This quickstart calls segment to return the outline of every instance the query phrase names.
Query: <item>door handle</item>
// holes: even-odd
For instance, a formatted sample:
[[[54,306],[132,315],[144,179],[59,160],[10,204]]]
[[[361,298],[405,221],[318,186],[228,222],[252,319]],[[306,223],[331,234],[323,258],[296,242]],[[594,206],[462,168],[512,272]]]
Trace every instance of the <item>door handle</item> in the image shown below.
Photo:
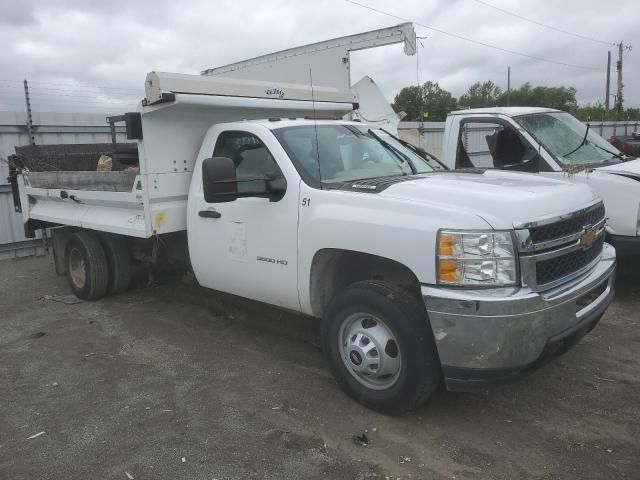
[[[219,218],[221,217],[221,213],[217,211],[213,210],[201,210],[203,211],[199,211],[199,216],[203,218]]]

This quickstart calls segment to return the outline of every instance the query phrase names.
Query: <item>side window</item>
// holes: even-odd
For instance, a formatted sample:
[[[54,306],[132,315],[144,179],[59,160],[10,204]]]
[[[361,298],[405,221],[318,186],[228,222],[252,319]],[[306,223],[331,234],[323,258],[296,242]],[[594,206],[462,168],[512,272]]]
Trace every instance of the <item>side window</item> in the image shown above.
[[[531,172],[540,170],[536,160],[536,152],[512,127],[495,123],[479,122],[466,122],[461,125],[458,141],[456,160],[456,168],[491,168]]]
[[[214,157],[229,157],[235,162],[237,176],[239,179],[251,177],[262,177],[268,174],[280,174],[281,172],[277,164],[269,151],[259,138],[249,132],[232,131],[221,133],[217,140],[213,154]],[[254,181],[238,182],[238,191],[241,193],[261,193],[264,189],[264,182],[259,180]]]

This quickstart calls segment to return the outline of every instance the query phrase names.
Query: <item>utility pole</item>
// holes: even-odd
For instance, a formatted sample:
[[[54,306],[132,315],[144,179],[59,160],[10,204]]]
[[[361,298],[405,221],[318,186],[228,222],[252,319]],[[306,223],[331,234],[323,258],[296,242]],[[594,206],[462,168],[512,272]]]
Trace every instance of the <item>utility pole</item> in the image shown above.
[[[616,64],[617,74],[617,87],[616,104],[616,108],[622,111],[623,105],[623,87],[624,87],[622,78],[623,56],[623,50],[631,50],[632,46],[630,45],[624,45],[623,41],[619,42],[621,43],[616,44],[618,47],[618,60]]]
[[[510,66],[508,66],[507,79],[507,106],[510,106]]]
[[[623,102],[622,93],[623,86],[622,79],[622,69],[623,57],[622,59],[623,51],[623,42],[621,41],[618,45],[618,50],[617,73],[617,84],[616,107],[617,109],[621,110]]]
[[[27,113],[27,129],[29,138],[31,145],[35,145],[35,140],[33,131],[33,127],[32,114],[30,102],[29,92],[27,79],[24,79],[24,88],[26,105]]]
[[[607,63],[606,84],[605,107],[606,115],[608,120],[608,115],[610,104],[610,81],[611,59],[611,52],[609,49],[607,57]]]

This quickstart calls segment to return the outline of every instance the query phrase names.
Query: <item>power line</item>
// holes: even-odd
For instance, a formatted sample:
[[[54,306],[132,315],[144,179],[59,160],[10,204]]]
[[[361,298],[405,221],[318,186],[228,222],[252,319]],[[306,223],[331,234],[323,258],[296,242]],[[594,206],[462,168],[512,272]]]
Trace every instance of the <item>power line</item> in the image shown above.
[[[587,66],[568,63],[552,60],[500,47],[492,44],[476,40],[457,34],[449,32],[402,17],[398,16],[352,0],[344,0],[347,2],[355,5],[404,22],[410,22],[427,29],[452,37],[476,44],[490,48],[507,53],[516,55],[540,61],[568,67],[597,71],[602,71],[601,68]]]
[[[525,17],[519,14],[509,11],[486,2],[482,0],[472,0],[481,4],[499,11],[503,13],[520,19],[539,26],[582,39],[606,45],[615,45],[615,42],[609,42],[601,40],[591,37],[575,33]]]
[[[49,82],[43,81],[31,81],[30,79],[30,83],[58,86],[65,86],[83,88],[99,89],[112,90],[121,90],[134,92],[138,92],[138,89],[121,87],[102,86],[82,84],[68,83]],[[7,79],[0,79],[0,81],[5,82],[14,83],[18,83],[22,84],[22,81]]]
[[[37,103],[72,103],[126,105],[137,105],[139,101],[126,99],[120,99],[115,97],[91,96],[82,96],[58,94],[32,92],[31,88],[29,88],[30,97]],[[8,101],[21,101],[21,96],[19,92],[9,91],[3,91],[0,87],[0,102],[5,103]]]
[[[125,105],[130,106],[137,105],[137,102],[110,100],[101,100],[97,98],[94,100],[80,100],[51,98],[47,96],[42,97],[38,96],[30,95],[33,103],[35,104],[46,103],[60,104],[71,103],[105,105]],[[10,99],[15,99],[15,95],[1,94],[0,92],[0,96]]]
[[[102,96],[98,94],[94,95],[86,95],[70,94],[60,93],[42,92],[39,90],[31,90],[34,95],[43,96],[65,97],[80,98],[87,98],[107,100],[110,101],[115,100],[119,101],[123,101],[127,103],[137,103],[137,100],[128,99],[120,98],[116,95],[102,95]]]
[[[56,92],[75,93],[87,93],[98,92],[103,91],[103,89],[87,90],[63,89],[57,89],[51,88],[41,87],[35,86],[37,87],[32,87],[37,91]],[[142,90],[137,93],[132,93],[108,92],[108,90],[104,90],[105,92],[116,96],[127,97],[141,97]],[[54,93],[50,93],[53,95]]]
[[[122,107],[117,107],[106,105],[95,106],[93,105],[73,105],[65,104],[67,105],[53,104],[43,104],[39,103],[32,105],[32,110],[37,112],[48,111],[69,111],[76,112],[80,111],[84,112],[107,111],[113,111],[117,112],[122,111]],[[0,107],[10,107],[18,111],[24,111],[25,107],[24,102],[20,103],[16,103],[0,101]]]
[[[109,89],[104,89],[96,87],[92,87],[88,89],[67,89],[36,86],[32,88],[38,91],[57,92],[74,93],[72,92],[83,93],[98,93],[103,91],[107,94]],[[130,93],[112,92],[113,95],[124,96],[139,97],[142,90],[137,93]],[[22,89],[22,86],[18,85],[1,85],[4,80],[0,80],[0,88],[5,88]]]

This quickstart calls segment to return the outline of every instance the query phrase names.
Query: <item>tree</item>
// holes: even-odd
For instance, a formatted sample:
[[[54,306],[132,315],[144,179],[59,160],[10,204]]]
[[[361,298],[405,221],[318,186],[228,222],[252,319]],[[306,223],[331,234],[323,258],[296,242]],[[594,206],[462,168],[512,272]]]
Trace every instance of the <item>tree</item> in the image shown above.
[[[588,103],[578,107],[570,112],[581,121],[592,121],[596,122],[605,121],[636,121],[640,120],[640,109],[636,108],[628,108],[621,111],[618,107],[614,108],[607,113],[605,107],[601,102],[598,102],[594,105]]]
[[[420,120],[421,108],[422,101],[421,98],[421,87],[417,86],[403,87],[400,92],[395,97],[392,107],[396,113],[403,111],[406,115],[402,120],[409,121],[416,121]]]
[[[573,110],[571,112],[575,117],[582,121],[606,121],[607,119],[606,111],[603,104],[600,102],[598,102],[594,105],[588,103],[582,106],[577,107]]]
[[[629,108],[625,109],[625,119],[636,121],[640,120],[640,108]]]
[[[415,86],[404,87],[395,97],[393,107],[396,112],[404,111],[407,115],[403,120],[410,121],[418,121],[422,120],[435,121],[444,121],[448,113],[456,108],[457,102],[456,98],[451,95],[451,93],[441,88],[437,82],[426,81],[421,87]],[[421,119],[421,113],[426,114]]]
[[[571,111],[577,108],[576,94],[577,92],[574,87],[546,87],[542,86],[532,87],[530,83],[526,82],[518,88],[511,91],[509,97],[509,106],[532,106],[553,108],[566,111]],[[507,92],[503,92],[498,99],[497,104],[503,106],[507,105]]]
[[[477,82],[470,86],[466,93],[461,96],[459,100],[459,105],[469,108],[476,108],[494,106],[496,105],[502,93],[502,89],[489,80],[484,82]]]

